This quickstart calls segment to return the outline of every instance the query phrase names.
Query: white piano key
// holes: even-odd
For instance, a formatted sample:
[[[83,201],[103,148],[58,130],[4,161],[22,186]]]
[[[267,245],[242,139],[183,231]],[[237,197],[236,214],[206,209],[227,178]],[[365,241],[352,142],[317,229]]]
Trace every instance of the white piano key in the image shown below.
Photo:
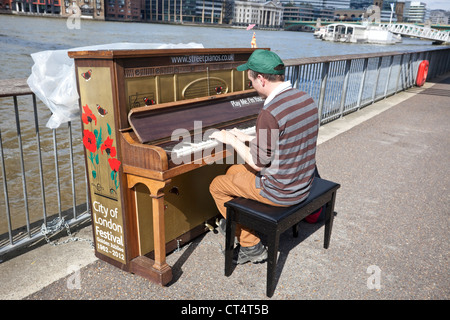
[[[183,143],[180,148],[177,144],[177,148],[172,150],[172,154],[175,154],[175,157],[179,158],[185,156],[204,150],[215,147],[219,144],[217,140],[213,139],[209,139],[207,140],[196,143]],[[255,126],[247,128],[243,129],[238,129],[242,132],[249,135],[253,135],[257,132]]]

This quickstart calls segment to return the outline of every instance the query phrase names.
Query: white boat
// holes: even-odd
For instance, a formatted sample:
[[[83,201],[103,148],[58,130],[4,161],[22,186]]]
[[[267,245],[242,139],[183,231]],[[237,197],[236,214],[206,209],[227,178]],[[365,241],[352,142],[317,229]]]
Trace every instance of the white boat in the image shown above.
[[[385,27],[378,25],[369,25],[371,24],[358,25],[342,23],[336,23],[321,27],[313,33],[315,37],[326,41],[330,41],[348,43],[360,43],[383,44],[393,44],[401,42],[403,41],[401,35],[394,34]]]

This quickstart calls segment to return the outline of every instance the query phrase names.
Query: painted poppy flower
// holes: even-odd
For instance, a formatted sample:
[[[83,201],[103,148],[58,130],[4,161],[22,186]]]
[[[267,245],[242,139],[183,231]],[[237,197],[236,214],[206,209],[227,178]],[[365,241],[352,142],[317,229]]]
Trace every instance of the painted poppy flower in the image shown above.
[[[97,151],[96,143],[96,139],[95,134],[88,130],[84,130],[83,133],[83,143],[86,148],[91,152],[93,152],[93,153]]]
[[[102,144],[101,148],[101,152],[103,155],[103,151],[107,151],[106,152],[109,156],[114,157],[116,156],[116,148],[112,146],[113,142],[113,140],[108,137],[107,137],[106,141]]]
[[[82,107],[84,111],[82,114],[82,119],[83,123],[88,124],[94,120],[95,121],[95,125],[97,125],[97,120],[95,116],[92,112],[88,106],[89,105],[86,105]]]
[[[114,172],[118,172],[120,167],[121,163],[118,159],[114,158],[109,158],[108,161],[111,168]]]

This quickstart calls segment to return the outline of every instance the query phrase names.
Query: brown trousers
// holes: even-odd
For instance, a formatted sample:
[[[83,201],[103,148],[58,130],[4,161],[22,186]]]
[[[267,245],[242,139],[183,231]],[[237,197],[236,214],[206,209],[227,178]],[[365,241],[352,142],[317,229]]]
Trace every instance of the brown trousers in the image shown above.
[[[255,187],[255,182],[256,172],[248,166],[240,164],[241,165],[234,165],[229,168],[225,175],[217,176],[212,182],[210,186],[210,192],[216,203],[218,209],[224,218],[226,218],[226,208],[224,204],[236,197],[241,197],[258,201],[267,204],[275,206],[279,206],[261,195],[260,194],[260,189]],[[254,231],[238,224],[236,230],[236,235],[242,247],[249,247],[257,244],[261,241]]]

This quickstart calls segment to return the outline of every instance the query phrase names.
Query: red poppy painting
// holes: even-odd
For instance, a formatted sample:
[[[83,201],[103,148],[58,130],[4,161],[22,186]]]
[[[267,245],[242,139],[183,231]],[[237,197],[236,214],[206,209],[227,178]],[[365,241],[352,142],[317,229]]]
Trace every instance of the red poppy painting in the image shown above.
[[[84,130],[83,133],[83,143],[86,148],[87,149],[91,152],[95,153],[97,149],[96,144],[96,139],[95,134],[88,130]]]
[[[109,137],[107,137],[106,141],[102,144],[101,148],[101,152],[103,155],[103,151],[107,151],[106,152],[109,156],[114,157],[116,156],[116,148],[112,146],[113,142],[113,140]]]
[[[100,111],[100,106],[98,105],[98,110],[102,118],[99,118],[99,124],[97,127],[97,119],[87,104],[82,107],[83,111],[82,116],[82,121],[85,125],[89,125],[92,130],[87,129],[83,130],[83,143],[89,153],[85,154],[90,161],[90,171],[94,180],[98,178],[98,172],[105,166],[103,161],[107,158],[111,171],[111,179],[114,183],[116,191],[119,187],[118,174],[121,163],[116,157],[117,155],[117,151],[115,146],[113,146],[114,140],[111,136],[112,132],[111,126],[107,122],[103,120],[107,114],[106,110]],[[105,123],[108,135],[104,135],[104,125]],[[115,191],[111,187],[110,190]]]
[[[89,105],[84,105],[83,108],[82,119],[83,123],[88,124],[92,122],[93,120],[95,123],[96,126],[97,124],[97,120],[95,116],[92,112],[88,106]]]
[[[118,159],[114,158],[109,158],[108,161],[111,168],[114,172],[118,172],[120,167],[121,163]]]

